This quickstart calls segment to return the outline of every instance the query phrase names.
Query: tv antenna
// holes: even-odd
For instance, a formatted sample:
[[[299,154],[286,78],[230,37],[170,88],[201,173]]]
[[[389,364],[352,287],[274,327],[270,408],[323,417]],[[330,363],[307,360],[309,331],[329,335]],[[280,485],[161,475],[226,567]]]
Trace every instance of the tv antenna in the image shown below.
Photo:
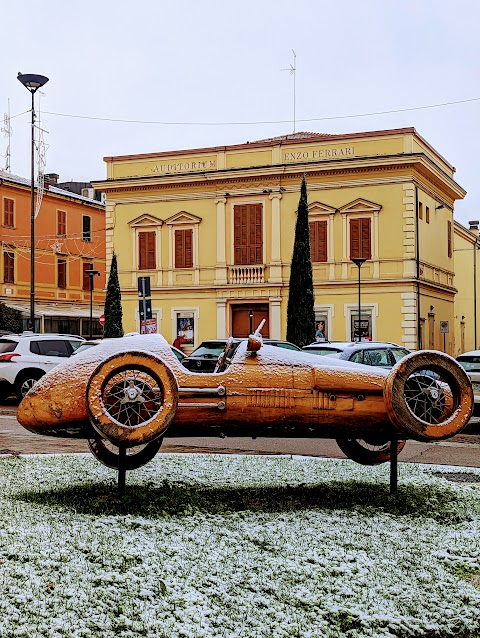
[[[12,132],[10,112],[10,101],[8,98],[8,113],[4,113],[4,124],[1,130],[7,138],[7,144],[5,156],[6,159],[5,164],[5,171],[11,173],[11,142]]]
[[[288,71],[293,77],[293,133],[297,132],[296,131],[296,69],[296,53],[292,48],[293,58],[293,64],[290,64],[289,68],[281,69],[284,71]]]

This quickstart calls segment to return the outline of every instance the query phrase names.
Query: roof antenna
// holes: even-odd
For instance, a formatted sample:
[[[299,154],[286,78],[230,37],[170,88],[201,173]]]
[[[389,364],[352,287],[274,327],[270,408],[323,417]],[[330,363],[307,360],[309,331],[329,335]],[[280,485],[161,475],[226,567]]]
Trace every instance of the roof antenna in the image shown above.
[[[293,58],[293,64],[290,64],[289,68],[281,69],[281,70],[289,72],[293,77],[293,133],[297,132],[296,131],[296,69],[296,53],[292,48]]]

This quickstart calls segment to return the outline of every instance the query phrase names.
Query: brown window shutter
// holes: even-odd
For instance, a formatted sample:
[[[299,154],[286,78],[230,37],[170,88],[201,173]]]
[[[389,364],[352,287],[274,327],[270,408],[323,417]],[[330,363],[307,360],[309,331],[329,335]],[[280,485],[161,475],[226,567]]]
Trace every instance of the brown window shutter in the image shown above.
[[[66,212],[64,211],[59,210],[57,213],[57,235],[60,236],[65,236],[66,234]]]
[[[192,250],[193,238],[193,230],[189,229],[175,230],[175,268],[193,268],[193,254]]]
[[[138,268],[141,270],[150,269],[156,269],[155,232],[149,231],[147,232],[139,232],[139,264]]]
[[[57,264],[58,286],[59,288],[63,289],[67,288],[67,273],[66,271],[67,267],[66,260],[58,260]]]
[[[4,252],[4,283],[14,283],[14,253],[10,253]]]
[[[448,253],[448,257],[451,258],[452,256],[452,222],[448,220],[447,225],[447,233]]]
[[[88,274],[86,274],[87,269],[88,270],[92,270],[93,268],[93,264],[89,263],[83,263],[83,291],[89,291],[90,289],[90,278]]]
[[[4,202],[4,226],[9,227],[14,227],[14,200],[5,197]]]
[[[350,219],[350,259],[359,258],[360,256],[360,219]]]
[[[311,262],[327,262],[327,223],[324,219],[320,221],[310,222],[310,244]]]
[[[371,220],[368,218],[359,220],[361,221],[361,253],[360,257],[364,258],[368,260],[371,259]]]
[[[262,208],[262,204],[246,204],[234,206],[234,263],[238,265],[261,264],[263,261],[263,230],[262,225],[263,219]]]
[[[371,220],[367,218],[350,219],[350,259],[358,258],[371,259]]]

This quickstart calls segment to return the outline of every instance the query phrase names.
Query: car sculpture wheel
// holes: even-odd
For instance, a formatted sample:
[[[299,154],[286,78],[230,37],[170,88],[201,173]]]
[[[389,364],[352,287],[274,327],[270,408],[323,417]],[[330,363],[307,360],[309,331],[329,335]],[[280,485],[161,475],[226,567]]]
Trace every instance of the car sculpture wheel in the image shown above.
[[[392,421],[403,434],[420,441],[439,440],[450,437],[466,425],[472,413],[473,393],[470,383],[466,374],[451,357],[439,352],[425,351],[409,355],[400,361],[392,370],[387,379],[385,390],[385,398],[387,410]]]
[[[392,448],[391,447],[392,442],[384,437],[372,435],[361,439],[336,439],[337,444],[343,453],[350,459],[358,463],[365,465],[376,465],[390,461]],[[403,440],[397,440],[397,455],[402,451],[407,441]]]
[[[87,385],[87,405],[91,422],[96,431],[115,445],[129,447],[150,443],[161,436],[169,426],[175,414],[178,403],[178,387],[174,374],[166,363],[151,353],[130,351],[126,353],[116,354],[103,361],[92,374]]]

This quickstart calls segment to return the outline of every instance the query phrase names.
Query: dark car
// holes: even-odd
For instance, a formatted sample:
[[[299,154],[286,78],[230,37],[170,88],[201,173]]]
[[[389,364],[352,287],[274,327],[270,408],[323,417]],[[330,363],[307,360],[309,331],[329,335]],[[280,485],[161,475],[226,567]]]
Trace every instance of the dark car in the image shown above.
[[[203,372],[210,373],[214,371],[220,356],[224,351],[229,340],[224,338],[212,340],[204,341],[186,358],[181,363],[189,370],[193,372]],[[286,341],[271,339],[263,339],[264,344],[292,350],[301,350],[298,346]],[[230,360],[241,342],[245,340],[240,338],[231,338],[228,352],[226,355],[226,361]]]
[[[401,359],[411,352],[407,349],[394,343],[384,342],[361,341],[359,342],[319,342],[308,345],[303,348],[304,352],[323,356],[327,356],[362,364],[387,368],[391,368]]]

